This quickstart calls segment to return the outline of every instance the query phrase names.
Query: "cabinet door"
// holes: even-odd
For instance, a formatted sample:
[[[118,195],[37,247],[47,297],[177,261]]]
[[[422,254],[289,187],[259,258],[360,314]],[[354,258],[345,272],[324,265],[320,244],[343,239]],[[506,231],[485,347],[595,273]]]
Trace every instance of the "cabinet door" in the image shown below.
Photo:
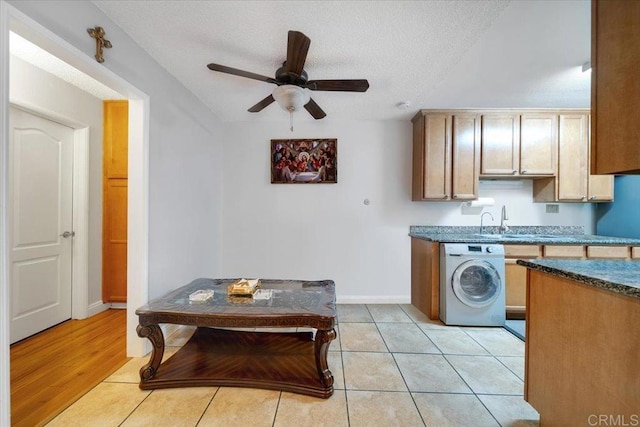
[[[589,150],[588,127],[589,121],[588,114],[561,114],[559,118],[559,151],[558,174],[558,201],[585,201],[588,195],[587,191],[589,163]]]
[[[592,7],[592,89],[591,104],[593,117],[592,128],[592,173],[597,174],[629,173],[640,174],[640,125],[640,96],[638,96],[638,74],[640,51],[640,1],[610,0],[592,0]]]
[[[520,134],[519,123],[519,116],[516,114],[508,114],[492,113],[482,116],[481,145],[481,169],[480,173],[486,175],[516,175],[519,170],[519,138]]]
[[[613,201],[614,197],[614,175],[589,175],[588,198],[589,201]]]
[[[112,302],[123,303],[127,302],[127,221],[128,175],[127,163],[128,149],[128,101],[104,101],[103,116],[104,123],[103,134],[103,216],[102,269],[102,296],[104,302]]]
[[[524,314],[526,309],[526,294],[527,272],[527,268],[516,264],[517,259],[505,259],[505,293],[507,318],[511,319],[520,318],[524,318]]]
[[[480,154],[479,150],[480,144],[480,115],[454,115],[453,120],[452,179],[452,198],[458,200],[472,200],[477,198],[478,192],[479,176]]]
[[[520,175],[555,175],[556,169],[557,135],[558,120],[556,114],[544,113],[529,113],[521,115],[520,126]]]
[[[426,114],[424,124],[424,156],[422,160],[423,168],[423,193],[422,195],[424,200],[448,200],[451,193],[451,161],[450,157],[451,149],[451,142],[452,116],[445,114]]]

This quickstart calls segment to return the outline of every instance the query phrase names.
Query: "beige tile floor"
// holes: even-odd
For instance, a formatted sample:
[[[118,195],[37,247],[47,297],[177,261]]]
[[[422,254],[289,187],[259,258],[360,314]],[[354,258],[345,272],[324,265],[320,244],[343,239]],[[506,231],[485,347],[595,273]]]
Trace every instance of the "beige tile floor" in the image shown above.
[[[411,305],[338,305],[338,338],[330,345],[328,364],[334,376],[335,395],[326,400],[278,391],[222,387],[185,388],[143,391],[138,388],[138,370],[149,358],[134,358],[50,422],[50,426],[283,426],[499,426],[537,426],[539,417],[536,411],[523,400],[524,356],[524,343],[501,328],[451,327],[429,320]],[[185,327],[168,338],[165,358],[171,356],[190,336],[193,330]]]

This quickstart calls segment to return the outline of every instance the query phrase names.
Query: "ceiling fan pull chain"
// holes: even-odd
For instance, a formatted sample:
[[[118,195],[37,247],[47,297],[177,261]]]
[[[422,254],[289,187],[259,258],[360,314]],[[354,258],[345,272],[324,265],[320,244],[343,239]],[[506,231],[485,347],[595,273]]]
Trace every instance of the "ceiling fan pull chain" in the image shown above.
[[[290,129],[292,133],[293,131],[293,108],[290,107],[289,109],[290,117]]]

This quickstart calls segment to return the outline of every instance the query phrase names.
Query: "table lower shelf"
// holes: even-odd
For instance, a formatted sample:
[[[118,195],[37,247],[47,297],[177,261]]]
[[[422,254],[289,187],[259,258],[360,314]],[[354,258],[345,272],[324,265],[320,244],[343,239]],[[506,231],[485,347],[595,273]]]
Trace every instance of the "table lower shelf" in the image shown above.
[[[249,332],[199,327],[189,341],[170,358],[160,365],[155,376],[151,379],[141,381],[140,388],[145,389],[200,386],[232,386],[261,388],[287,391],[324,398],[330,397],[333,393],[333,385],[325,386],[318,372],[314,350],[313,334],[309,332],[285,333],[263,332]]]

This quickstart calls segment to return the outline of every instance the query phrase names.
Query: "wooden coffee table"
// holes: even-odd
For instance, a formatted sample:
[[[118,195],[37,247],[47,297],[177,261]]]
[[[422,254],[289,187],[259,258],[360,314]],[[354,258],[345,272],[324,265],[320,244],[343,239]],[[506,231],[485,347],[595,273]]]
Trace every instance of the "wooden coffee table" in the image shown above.
[[[334,281],[307,281],[261,280],[261,289],[272,290],[272,298],[264,300],[227,295],[227,286],[238,279],[197,279],[189,284],[147,304],[135,311],[139,317],[138,336],[151,340],[152,350],[150,361],[140,369],[140,389],[200,386],[238,386],[280,390],[327,398],[333,394],[333,377],[327,365],[327,354],[330,343],[336,336],[334,328],[336,320]],[[190,340],[171,357],[161,364],[165,343],[160,323],[198,326]],[[196,291],[214,289],[214,299],[205,303],[189,303],[189,295]],[[273,328],[310,328],[305,332],[283,332]],[[261,332],[259,328],[271,328]]]

